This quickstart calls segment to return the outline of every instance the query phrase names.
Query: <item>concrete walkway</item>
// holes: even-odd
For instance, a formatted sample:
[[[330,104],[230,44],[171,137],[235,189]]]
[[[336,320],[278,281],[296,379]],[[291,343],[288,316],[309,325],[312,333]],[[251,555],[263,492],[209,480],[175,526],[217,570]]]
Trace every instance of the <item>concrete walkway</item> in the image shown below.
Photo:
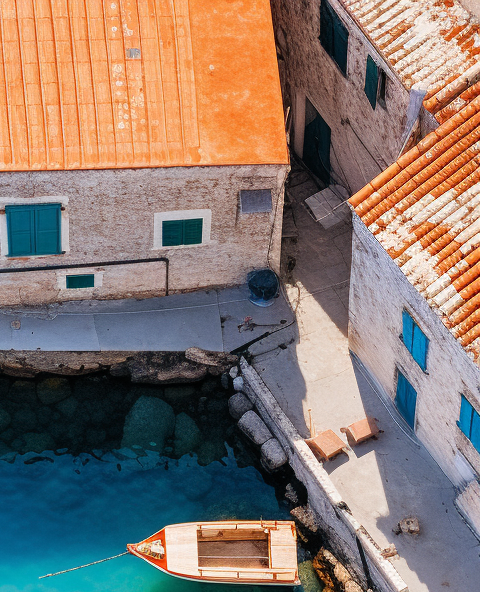
[[[282,328],[295,320],[291,310],[282,294],[269,308],[259,308],[248,301],[249,289],[245,286],[220,290],[202,291],[146,300],[71,302],[32,309],[0,309],[0,350],[83,351],[181,351],[194,346],[213,351],[230,351],[270,330]],[[242,323],[247,316],[254,318],[256,326],[245,331]]]
[[[400,555],[392,563],[409,587],[410,592],[468,592],[479,589],[480,573],[480,545],[453,506],[454,489],[419,441],[404,433],[396,422],[396,412],[393,405],[384,404],[358,366],[350,359],[347,336],[351,235],[350,219],[326,229],[313,219],[303,204],[303,199],[319,191],[308,174],[294,166],[288,190],[298,231],[298,241],[287,239],[284,245],[284,265],[294,271],[286,279],[291,282],[288,293],[293,307],[297,309],[298,336],[291,326],[289,338],[282,334],[282,344],[294,339],[289,345],[275,348],[278,334],[254,345],[249,351],[255,354],[254,365],[302,436],[309,436],[309,408],[318,432],[329,428],[344,439],[339,429],[370,414],[376,417],[384,433],[324,465],[334,484],[357,518],[382,549],[394,543]],[[420,521],[421,534],[417,537],[393,534],[392,530],[401,519],[415,515]]]

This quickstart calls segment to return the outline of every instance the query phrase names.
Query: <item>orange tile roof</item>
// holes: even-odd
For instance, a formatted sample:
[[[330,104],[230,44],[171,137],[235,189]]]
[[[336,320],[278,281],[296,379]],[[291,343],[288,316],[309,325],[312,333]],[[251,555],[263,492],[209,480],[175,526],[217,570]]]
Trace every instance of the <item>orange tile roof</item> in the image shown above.
[[[480,74],[480,22],[466,11],[457,0],[339,0],[351,15],[408,89],[415,85],[427,89],[424,105],[428,111],[435,113],[466,89],[472,81],[478,81]]]
[[[446,326],[476,361],[480,365],[480,82],[461,95],[459,103],[452,107],[453,115],[349,200],[355,211],[410,281],[439,315]]]
[[[279,163],[288,163],[281,96],[269,0],[100,0],[0,0],[0,170],[76,169]]]

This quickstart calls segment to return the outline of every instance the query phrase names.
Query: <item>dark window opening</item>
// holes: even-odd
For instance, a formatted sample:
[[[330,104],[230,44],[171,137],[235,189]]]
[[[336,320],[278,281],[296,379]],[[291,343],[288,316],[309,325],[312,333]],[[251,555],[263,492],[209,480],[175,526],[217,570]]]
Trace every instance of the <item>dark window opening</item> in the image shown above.
[[[330,182],[330,173],[331,169],[330,158],[331,134],[331,129],[323,119],[309,100],[306,98],[305,127],[303,153],[303,160],[306,166],[322,181],[328,186]]]
[[[381,103],[381,106],[386,107],[386,93],[387,77],[385,71],[379,69],[379,79],[378,100],[380,105]]]

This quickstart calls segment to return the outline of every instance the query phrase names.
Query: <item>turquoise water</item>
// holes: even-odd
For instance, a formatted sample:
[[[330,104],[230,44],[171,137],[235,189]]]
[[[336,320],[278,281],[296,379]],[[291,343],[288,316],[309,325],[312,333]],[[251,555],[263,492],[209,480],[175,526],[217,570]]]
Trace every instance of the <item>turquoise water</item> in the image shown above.
[[[130,555],[80,570],[39,581],[39,576],[84,564],[123,552],[127,543],[140,541],[169,523],[230,518],[253,519],[289,519],[288,508],[279,506],[274,489],[263,481],[261,474],[254,467],[239,468],[230,448],[226,458],[200,467],[195,456],[186,455],[178,460],[168,459],[152,451],[138,459],[127,450],[108,452],[99,460],[86,452],[77,457],[68,454],[58,455],[48,452],[41,455],[52,459],[25,464],[40,457],[36,454],[18,455],[13,463],[0,461],[0,592],[208,592],[277,590],[290,591],[287,587],[230,586],[189,582],[168,576]]]

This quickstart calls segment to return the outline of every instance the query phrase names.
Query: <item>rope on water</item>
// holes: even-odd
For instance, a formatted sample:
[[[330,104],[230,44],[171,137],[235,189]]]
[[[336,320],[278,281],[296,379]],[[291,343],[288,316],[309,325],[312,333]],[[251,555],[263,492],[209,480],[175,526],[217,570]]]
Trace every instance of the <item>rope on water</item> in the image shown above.
[[[38,577],[41,579],[58,575],[66,573],[87,567],[104,562],[123,556],[129,554],[129,552],[127,551],[117,555],[104,559],[100,560],[87,564],[58,572],[49,574],[42,576]]]

